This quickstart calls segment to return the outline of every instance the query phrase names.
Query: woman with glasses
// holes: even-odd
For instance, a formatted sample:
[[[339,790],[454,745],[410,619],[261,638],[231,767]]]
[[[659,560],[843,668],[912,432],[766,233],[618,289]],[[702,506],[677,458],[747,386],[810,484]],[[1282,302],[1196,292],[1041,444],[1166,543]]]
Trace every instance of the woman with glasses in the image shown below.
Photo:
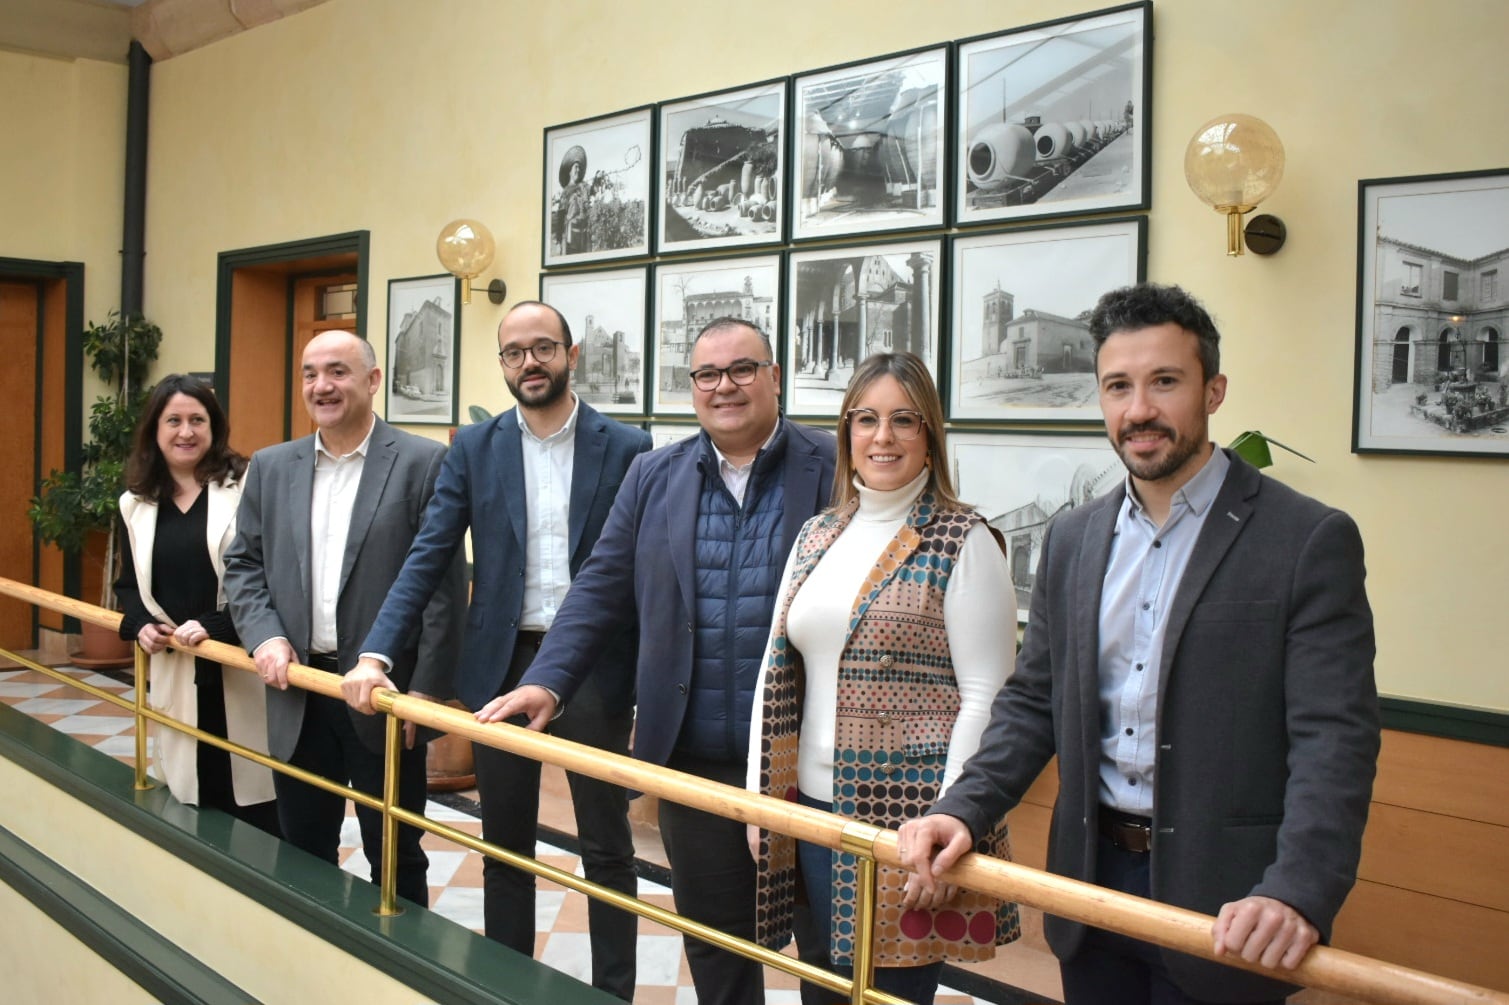
[[[984,518],[956,498],[947,465],[941,403],[924,361],[908,352],[872,355],[858,367],[843,399],[832,506],[805,524],[788,561],[754,710],[749,761],[750,789],[892,829],[928,810],[977,748],[994,697],[1008,675],[1015,653],[1014,593],[1004,552]],[[904,911],[905,869],[880,867],[874,940],[876,987],[914,1002],[932,1003],[944,958],[978,962],[1020,934],[1015,907],[968,891],[940,890],[935,903]],[[795,911],[808,911],[819,935],[825,934],[835,971],[850,975],[856,947],[856,858],[751,827],[751,849],[760,865],[760,939],[776,949],[788,939]],[[1004,821],[978,848],[992,855],[1010,857]],[[797,882],[806,889],[805,904],[797,904]]]

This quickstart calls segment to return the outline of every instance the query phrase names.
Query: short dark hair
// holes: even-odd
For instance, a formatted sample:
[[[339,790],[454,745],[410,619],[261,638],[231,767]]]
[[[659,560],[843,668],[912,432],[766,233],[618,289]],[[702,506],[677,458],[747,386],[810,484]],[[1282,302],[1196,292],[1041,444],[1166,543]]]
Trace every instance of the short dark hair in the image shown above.
[[[693,346],[705,336],[713,332],[735,327],[742,327],[750,329],[760,338],[767,353],[774,359],[774,350],[770,337],[755,324],[745,319],[731,316],[723,316],[711,320],[701,328],[693,341]]]
[[[1109,291],[1100,297],[1091,314],[1089,322],[1097,368],[1099,351],[1109,336],[1119,332],[1131,332],[1168,323],[1176,324],[1197,337],[1203,379],[1207,382],[1220,373],[1220,335],[1210,315],[1198,301],[1179,286],[1142,283]]]
[[[564,315],[557,309],[550,305],[541,301],[533,300],[518,301],[507,313],[505,318],[522,307],[537,307],[545,309],[556,317],[565,346],[569,348],[573,343],[572,333],[568,322]]]
[[[228,420],[210,385],[201,379],[183,374],[171,374],[160,381],[149,394],[134,434],[126,471],[128,491],[144,499],[160,502],[173,499],[174,481],[156,440],[158,423],[169,401],[178,393],[194,399],[205,408],[211,426],[211,445],[196,467],[195,475],[201,484],[239,480],[247,465],[247,459],[228,445],[229,428]]]

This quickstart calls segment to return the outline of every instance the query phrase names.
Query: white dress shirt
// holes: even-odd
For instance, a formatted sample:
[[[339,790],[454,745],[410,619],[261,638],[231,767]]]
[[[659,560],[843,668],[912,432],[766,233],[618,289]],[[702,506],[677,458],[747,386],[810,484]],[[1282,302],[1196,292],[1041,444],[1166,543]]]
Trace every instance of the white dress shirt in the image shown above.
[[[718,461],[720,477],[737,504],[742,508],[744,498],[754,462],[758,459],[760,453],[767,449],[782,426],[779,416],[770,434],[757,451],[755,457],[743,465],[736,465],[729,461],[714,443],[713,450]]]
[[[309,652],[334,653],[338,649],[337,610],[344,557],[354,505],[375,419],[361,444],[350,453],[337,457],[325,447],[321,433],[315,432],[315,465],[310,513],[311,523],[311,567],[310,571],[311,609]]]
[[[580,401],[573,396],[575,403],[568,419],[558,431],[542,439],[536,436],[528,426],[522,409],[518,410],[522,452],[527,521],[523,594],[520,629],[548,632],[570,585],[569,509],[574,463],[574,440]]]

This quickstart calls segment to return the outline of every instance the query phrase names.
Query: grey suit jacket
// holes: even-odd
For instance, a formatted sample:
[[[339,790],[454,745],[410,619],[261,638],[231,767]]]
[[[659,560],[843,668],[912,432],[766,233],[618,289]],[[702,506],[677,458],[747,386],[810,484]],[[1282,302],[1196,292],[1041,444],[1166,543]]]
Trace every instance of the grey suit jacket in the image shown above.
[[[1271,896],[1298,909],[1325,937],[1355,878],[1379,743],[1372,618],[1365,591],[1362,542],[1352,519],[1271,479],[1232,454],[1232,466],[1204,526],[1170,610],[1159,699],[1152,877],[1152,896],[1164,902],[1214,915],[1223,903],[1251,895]],[[1101,727],[1098,697],[1099,607],[1114,525],[1125,491],[1120,489],[1056,519],[1047,532],[1033,590],[1031,616],[1014,674],[997,698],[978,753],[934,810],[961,818],[978,837],[1014,805],[1053,755],[1058,754],[1060,790],[1050,833],[1049,870],[1089,882],[1094,880]],[[1212,1001],[1248,1001],[1282,996],[1286,985],[1165,950],[1169,971],[1189,995]],[[1068,959],[1079,948],[1085,926],[1050,916],[1044,930],[1057,956]]]
[[[236,538],[225,556],[225,590],[233,619],[248,653],[277,636],[287,637],[301,662],[308,660],[312,596],[310,591],[311,505],[315,456],[313,435],[256,452],[244,480]],[[365,637],[417,533],[445,453],[443,445],[397,430],[376,418],[357,491],[342,566],[337,610],[338,662],[343,673],[355,664]],[[451,696],[464,612],[464,556],[458,555],[426,610],[422,633],[394,657],[391,678],[397,688],[443,698]],[[268,690],[269,752],[285,761],[292,753],[302,725],[305,692],[293,686],[286,691]],[[383,717],[352,712],[352,719],[365,744],[376,753],[383,749]]]

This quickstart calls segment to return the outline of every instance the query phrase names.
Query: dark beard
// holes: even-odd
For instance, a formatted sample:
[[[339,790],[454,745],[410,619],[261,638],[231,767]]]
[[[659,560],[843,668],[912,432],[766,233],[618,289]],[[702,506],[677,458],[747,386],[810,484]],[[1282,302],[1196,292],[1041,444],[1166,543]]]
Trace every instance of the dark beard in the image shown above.
[[[558,401],[569,391],[570,370],[563,368],[559,373],[553,374],[548,370],[521,372],[517,381],[505,377],[505,382],[519,405],[528,408],[546,408]],[[543,390],[536,392],[526,392],[521,389],[521,382],[527,377],[535,376],[538,371],[550,380]]]
[[[1169,477],[1177,472],[1199,452],[1202,444],[1198,438],[1181,439],[1175,431],[1163,425],[1145,425],[1127,429],[1114,446],[1124,465],[1134,477],[1146,482],[1155,482]],[[1159,431],[1169,437],[1170,451],[1161,458],[1142,460],[1133,458],[1124,448],[1124,438],[1138,432]]]

